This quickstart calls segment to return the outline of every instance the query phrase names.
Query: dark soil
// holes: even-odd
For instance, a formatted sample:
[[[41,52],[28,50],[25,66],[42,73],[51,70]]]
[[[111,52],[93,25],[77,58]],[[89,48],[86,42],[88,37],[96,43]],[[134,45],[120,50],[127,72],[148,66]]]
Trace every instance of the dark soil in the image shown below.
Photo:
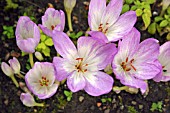
[[[170,82],[162,83],[157,83],[153,81],[149,81],[149,92],[147,96],[143,96],[140,92],[137,94],[131,94],[127,92],[123,91],[118,94],[112,91],[108,94],[97,97],[93,97],[82,91],[76,92],[78,93],[73,93],[73,96],[70,102],[68,102],[64,94],[64,90],[69,90],[65,84],[61,85],[58,90],[56,94],[52,97],[48,99],[44,100],[39,100],[36,98],[36,102],[42,102],[46,103],[44,107],[32,107],[30,108],[23,105],[19,98],[20,94],[24,91],[20,88],[16,88],[9,77],[5,76],[1,70],[0,73],[0,113],[35,113],[33,112],[42,113],[129,113],[136,113],[134,110],[130,112],[129,108],[134,107],[138,113],[150,113],[152,103],[156,103],[161,100],[163,104],[162,107],[164,113],[170,113]],[[0,0],[0,34],[1,38],[0,45],[0,60],[6,62],[14,56],[18,58],[22,66],[22,71],[26,73],[28,71],[25,67],[28,59],[28,56],[21,57],[21,52],[16,44],[15,38],[9,40],[6,36],[2,35],[3,29],[1,27],[5,25],[10,26],[16,26],[16,22],[18,21],[18,17],[23,15],[26,11],[28,16],[32,16],[36,18],[36,23],[41,23],[41,17],[44,13],[45,10],[48,6],[48,2],[54,5],[55,9],[60,9],[64,10],[63,4],[63,0],[13,0],[20,6],[16,9],[10,9],[5,11],[4,8],[6,5],[6,0]],[[81,31],[85,32],[88,28],[87,20],[88,4],[89,0],[77,0],[77,3],[72,15],[73,15],[73,28],[75,32]],[[142,36],[140,40],[143,40],[150,37],[154,37],[159,40],[162,45],[165,41],[165,37],[161,37],[157,34],[153,35],[148,34],[147,31],[141,31]],[[138,18],[138,22],[136,23],[135,27],[140,30],[140,27],[142,22],[140,18]],[[101,101],[102,98],[111,98],[112,101],[103,103]],[[115,86],[121,86],[120,82],[115,79]],[[56,53],[54,47],[51,56],[53,57]],[[154,5],[153,10],[161,11]],[[65,27],[65,33],[68,29],[67,23]],[[53,59],[46,58],[45,60],[51,61]],[[21,79],[16,79],[21,82],[25,81]],[[154,111],[154,113],[159,113],[159,111]],[[83,98],[82,102],[79,98]]]

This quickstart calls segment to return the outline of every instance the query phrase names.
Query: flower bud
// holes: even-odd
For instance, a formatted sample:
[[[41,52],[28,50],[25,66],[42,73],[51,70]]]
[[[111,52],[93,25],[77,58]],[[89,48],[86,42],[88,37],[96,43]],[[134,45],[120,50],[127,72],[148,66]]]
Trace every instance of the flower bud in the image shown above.
[[[76,4],[76,0],[64,0],[64,5],[66,12],[70,11],[71,13]]]
[[[1,67],[2,71],[8,76],[10,77],[10,76],[14,75],[14,73],[12,69],[7,63],[3,62],[2,61]]]
[[[9,61],[10,66],[13,70],[15,74],[21,73],[20,72],[21,67],[19,62],[14,56],[12,60],[11,58]]]
[[[35,102],[34,98],[33,97],[30,93],[23,93],[20,95],[20,99],[25,106],[29,107],[36,106],[42,107],[45,105],[43,103],[39,103]]]
[[[34,106],[35,106],[35,102],[36,103],[33,97],[30,93],[23,93],[20,95],[20,99],[24,105],[29,107]]]
[[[44,59],[41,53],[39,52],[35,52],[35,57],[40,61],[42,61]]]

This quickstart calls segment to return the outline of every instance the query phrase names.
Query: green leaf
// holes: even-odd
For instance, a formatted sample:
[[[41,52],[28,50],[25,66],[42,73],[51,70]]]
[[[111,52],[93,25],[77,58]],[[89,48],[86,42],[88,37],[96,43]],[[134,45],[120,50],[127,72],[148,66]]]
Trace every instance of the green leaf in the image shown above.
[[[144,9],[144,13],[148,15],[150,18],[152,16],[151,12],[152,11],[148,9]]]
[[[101,99],[102,103],[105,103],[106,101],[106,99]]]
[[[146,0],[147,2],[147,3],[151,4],[155,3],[155,0]]]
[[[7,31],[3,31],[3,33],[5,36],[8,32]]]
[[[124,1],[128,4],[131,4],[135,1],[133,0],[126,0]]]
[[[135,11],[137,8],[137,6],[135,5],[133,5],[130,10],[131,10]]]
[[[40,45],[39,43],[37,47],[42,49],[46,49],[47,46],[43,43],[45,42],[41,42]]]
[[[166,37],[166,39],[170,41],[170,33],[168,33]]]
[[[76,34],[76,38],[78,38],[84,34],[82,33],[84,32],[80,31]]]
[[[170,5],[167,9],[167,12],[170,16]]]
[[[76,39],[76,35],[73,31],[73,33],[70,33],[69,37],[70,37],[74,39]]]
[[[137,9],[136,11],[136,15],[139,16],[141,16],[143,12],[142,9]]]
[[[42,42],[46,40],[47,36],[46,38],[46,35],[42,34],[41,36],[41,40]]]
[[[155,22],[159,22],[159,21],[163,20],[163,17],[159,16],[155,17],[154,20]]]
[[[146,14],[148,13],[144,13],[142,16],[142,17],[145,27],[146,30],[149,25],[150,25],[151,19],[149,15]]]
[[[47,47],[46,48],[42,50],[42,52],[44,55],[49,57],[50,55],[50,49],[51,48]]]
[[[169,15],[166,15],[165,13],[164,17],[165,19],[169,19]]]
[[[155,22],[151,24],[150,25],[148,28],[148,32],[151,34],[155,34],[156,30],[156,23]]]
[[[53,42],[51,38],[48,38],[47,41],[46,39],[44,43],[48,46],[53,46]]]
[[[123,5],[122,12],[120,13],[124,13],[128,11],[129,11],[130,8],[128,4],[124,4],[126,5]]]
[[[164,21],[160,21],[162,22],[158,25],[161,27],[166,27],[167,26],[169,22],[166,20],[162,20]]]
[[[67,97],[67,101],[71,101],[71,98],[73,97]]]

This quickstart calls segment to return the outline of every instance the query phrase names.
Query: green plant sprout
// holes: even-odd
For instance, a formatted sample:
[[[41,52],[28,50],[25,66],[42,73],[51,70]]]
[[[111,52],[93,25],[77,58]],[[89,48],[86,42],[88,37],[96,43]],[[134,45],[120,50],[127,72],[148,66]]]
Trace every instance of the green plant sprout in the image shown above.
[[[77,39],[84,34],[83,33],[82,31],[77,32],[79,33],[72,32],[74,33],[70,33],[69,37],[73,39]]]
[[[111,102],[113,100],[110,98],[103,98],[101,99],[102,103]]]
[[[138,113],[136,109],[135,110],[134,106],[127,106],[128,109],[128,113]]]
[[[159,110],[157,111],[162,112],[162,105],[163,105],[162,101],[157,102],[159,103],[152,103],[151,109],[150,109],[153,113],[155,110]]]
[[[70,91],[64,90],[64,93],[67,98],[67,101],[71,101],[72,96],[72,92]]]
[[[8,26],[4,25],[3,28],[3,35],[6,35],[8,39],[14,38],[14,32],[13,28],[15,27],[11,26]]]
[[[38,45],[36,49],[36,51],[38,51],[44,54],[45,56],[50,57],[50,48],[48,47],[53,46],[53,42],[51,38],[47,36],[43,33],[41,32],[43,31],[40,31],[41,37],[40,43]]]
[[[14,9],[16,9],[18,6],[18,4],[12,2],[12,0],[6,0],[7,5],[5,6],[5,10]]]

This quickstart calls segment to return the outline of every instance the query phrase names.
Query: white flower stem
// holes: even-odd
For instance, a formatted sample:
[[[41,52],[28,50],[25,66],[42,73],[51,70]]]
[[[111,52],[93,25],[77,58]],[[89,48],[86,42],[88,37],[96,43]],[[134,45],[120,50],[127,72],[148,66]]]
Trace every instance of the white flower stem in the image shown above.
[[[17,89],[19,86],[19,85],[17,81],[14,76],[13,74],[11,77],[10,75],[10,77],[15,85],[16,85]]]
[[[34,63],[33,58],[33,54],[31,53],[29,53],[29,58],[31,67],[33,67]]]
[[[44,107],[44,103],[34,103],[34,106],[43,107]]]
[[[88,33],[87,32],[90,31],[90,27],[88,27],[87,31],[86,30],[85,36],[88,36]]]
[[[114,86],[113,89],[115,92],[116,90],[120,91],[128,89],[128,87],[127,86],[117,87],[119,86]]]
[[[71,11],[68,11],[67,13],[67,17],[69,30],[71,33],[73,31],[71,18]]]

